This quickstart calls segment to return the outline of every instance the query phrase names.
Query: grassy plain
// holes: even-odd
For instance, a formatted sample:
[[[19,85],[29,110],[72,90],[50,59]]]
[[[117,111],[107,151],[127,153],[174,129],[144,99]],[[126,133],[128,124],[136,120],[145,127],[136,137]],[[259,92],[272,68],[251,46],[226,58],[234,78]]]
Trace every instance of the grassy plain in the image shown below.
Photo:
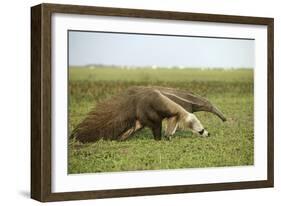
[[[147,128],[125,141],[107,141],[101,140],[95,143],[82,144],[74,140],[69,140],[69,152],[68,173],[84,173],[165,169],[211,167],[250,165],[254,164],[254,142],[253,111],[254,107],[253,84],[253,69],[240,69],[230,70],[216,69],[212,70],[188,69],[167,69],[163,68],[153,69],[148,68],[136,69],[106,68],[99,68],[91,69],[70,67],[69,72],[69,134],[90,110],[95,108],[96,103],[116,93],[133,85],[153,85],[166,86],[184,89],[191,91],[207,98],[223,112],[228,120],[223,122],[211,113],[201,112],[195,113],[202,123],[212,135],[208,138],[201,138],[188,131],[177,131],[170,142],[164,138],[160,141],[155,141]]]

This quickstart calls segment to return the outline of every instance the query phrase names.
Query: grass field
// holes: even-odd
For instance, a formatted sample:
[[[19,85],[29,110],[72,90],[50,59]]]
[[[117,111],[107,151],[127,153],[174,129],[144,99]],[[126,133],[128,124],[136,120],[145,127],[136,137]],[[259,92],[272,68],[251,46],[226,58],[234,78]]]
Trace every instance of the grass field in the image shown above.
[[[202,112],[195,113],[202,123],[212,135],[208,138],[202,138],[189,131],[177,131],[170,142],[164,138],[160,141],[155,141],[149,129],[145,129],[125,141],[107,141],[101,140],[95,143],[82,144],[74,140],[69,140],[69,152],[68,173],[86,173],[143,170],[209,167],[252,165],[254,161],[254,139],[253,116],[253,69],[226,70],[218,69],[210,70],[188,69],[151,69],[147,68],[137,69],[99,68],[92,69],[71,67],[69,71],[69,134],[90,110],[95,108],[96,103],[116,93],[133,85],[158,85],[186,89],[207,98],[221,110],[227,118],[227,122],[222,122],[219,118],[210,113]]]

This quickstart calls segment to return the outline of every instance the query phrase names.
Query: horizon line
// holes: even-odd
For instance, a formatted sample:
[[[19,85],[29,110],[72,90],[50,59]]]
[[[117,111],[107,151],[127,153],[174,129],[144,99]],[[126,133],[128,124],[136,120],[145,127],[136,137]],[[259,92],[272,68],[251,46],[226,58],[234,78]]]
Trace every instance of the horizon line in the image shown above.
[[[68,65],[69,68],[74,68],[72,67],[81,68],[87,68],[92,69],[105,68],[103,69],[109,68],[128,69],[149,69],[147,68],[154,69],[254,69],[254,67],[245,66],[233,67],[229,67],[215,66],[211,67],[193,66],[167,66],[149,65],[138,66],[136,65],[120,65],[102,64],[87,64],[85,65]]]

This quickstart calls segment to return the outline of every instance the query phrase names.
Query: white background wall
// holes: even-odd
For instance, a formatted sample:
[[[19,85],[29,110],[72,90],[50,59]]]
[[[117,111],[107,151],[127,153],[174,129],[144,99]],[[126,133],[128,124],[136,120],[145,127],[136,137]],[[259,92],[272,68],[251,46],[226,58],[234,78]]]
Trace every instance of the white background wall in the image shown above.
[[[1,71],[0,76],[0,122],[1,133],[0,156],[0,199],[1,205],[40,205],[36,201],[29,199],[30,171],[30,53],[30,7],[42,2],[36,0],[22,1],[10,0],[1,2],[0,13],[1,30],[0,35],[0,67]],[[193,12],[226,14],[237,15],[260,16],[275,17],[275,121],[275,189],[262,189],[229,191],[185,194],[123,198],[108,199],[104,200],[95,200],[49,203],[46,205],[93,205],[170,205],[226,205],[230,206],[235,205],[280,205],[281,195],[281,170],[280,162],[281,158],[280,123],[280,88],[280,69],[281,50],[280,46],[281,28],[281,15],[279,1],[269,0],[263,1],[251,0],[174,0],[110,0],[106,1],[96,0],[82,0],[78,1],[70,0],[63,0],[59,1],[44,1],[51,3],[61,3],[103,6],[135,8]]]

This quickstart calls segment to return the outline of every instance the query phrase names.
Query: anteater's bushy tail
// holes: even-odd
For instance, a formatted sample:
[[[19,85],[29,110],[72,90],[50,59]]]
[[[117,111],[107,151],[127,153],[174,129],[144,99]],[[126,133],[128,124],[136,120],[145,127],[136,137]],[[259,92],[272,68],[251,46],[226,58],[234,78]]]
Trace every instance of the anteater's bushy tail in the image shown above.
[[[119,139],[120,135],[133,126],[131,119],[133,119],[132,114],[134,113],[126,111],[131,107],[127,107],[130,102],[125,99],[127,98],[122,98],[119,96],[115,96],[100,103],[96,106],[95,110],[91,111],[82,122],[78,124],[76,128],[71,132],[70,138],[74,138],[79,141],[84,143],[85,142],[93,142],[98,140],[102,138],[105,139]]]

